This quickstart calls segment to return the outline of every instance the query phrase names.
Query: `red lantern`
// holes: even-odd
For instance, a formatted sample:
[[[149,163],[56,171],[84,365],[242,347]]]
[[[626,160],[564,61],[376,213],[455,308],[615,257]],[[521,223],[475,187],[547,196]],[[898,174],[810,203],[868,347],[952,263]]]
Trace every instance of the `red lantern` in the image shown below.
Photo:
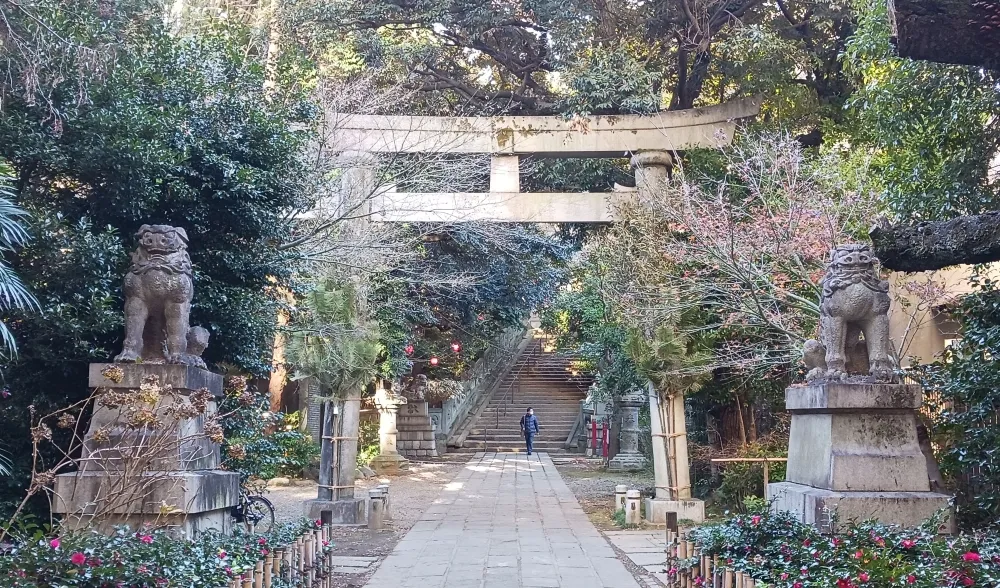
[[[439,361],[437,357],[431,357],[429,361],[432,366],[437,366],[439,362]]]
[[[451,343],[451,348],[453,352],[457,353],[461,351],[461,344],[457,341]]]
[[[405,350],[406,355],[412,355],[414,351],[414,347],[411,343],[405,347],[404,352]]]

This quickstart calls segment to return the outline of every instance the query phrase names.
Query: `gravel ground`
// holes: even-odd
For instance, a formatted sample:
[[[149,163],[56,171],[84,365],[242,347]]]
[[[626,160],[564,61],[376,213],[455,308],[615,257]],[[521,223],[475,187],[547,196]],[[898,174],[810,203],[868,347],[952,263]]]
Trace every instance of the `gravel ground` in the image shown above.
[[[599,460],[590,460],[583,458],[566,458],[555,463],[564,480],[594,524],[600,530],[621,530],[613,524],[614,491],[617,485],[623,484],[633,489],[651,492],[655,485],[652,471],[628,472],[611,472],[605,471]]]
[[[409,471],[399,476],[380,476],[356,482],[356,496],[367,496],[367,491],[380,484],[389,483],[393,520],[386,522],[386,528],[378,533],[363,527],[335,527],[333,536],[334,554],[340,556],[358,556],[384,558],[390,553],[397,543],[441,492],[444,486],[456,476],[468,459],[467,455],[444,461],[425,463],[410,462]],[[291,521],[303,516],[303,501],[317,497],[317,485],[312,482],[296,482],[286,486],[272,486],[266,496],[274,503],[277,521]],[[334,579],[334,586],[338,588],[351,588],[363,586],[378,566],[373,565],[368,574],[337,574]]]

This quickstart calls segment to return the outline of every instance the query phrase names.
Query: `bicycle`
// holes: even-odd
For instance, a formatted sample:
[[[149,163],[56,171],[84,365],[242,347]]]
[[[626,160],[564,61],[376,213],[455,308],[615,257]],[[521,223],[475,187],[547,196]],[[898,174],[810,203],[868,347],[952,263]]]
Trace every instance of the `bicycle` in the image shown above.
[[[252,494],[245,485],[241,485],[239,503],[233,507],[232,514],[235,523],[244,525],[247,531],[252,534],[262,534],[270,532],[275,526],[275,512],[273,504],[266,498],[259,494]]]

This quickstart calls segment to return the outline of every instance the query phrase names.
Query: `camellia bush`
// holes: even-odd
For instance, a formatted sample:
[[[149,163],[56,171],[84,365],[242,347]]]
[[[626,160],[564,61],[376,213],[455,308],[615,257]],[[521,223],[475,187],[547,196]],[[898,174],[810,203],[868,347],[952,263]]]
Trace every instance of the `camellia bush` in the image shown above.
[[[316,528],[316,522],[304,520],[280,526],[268,534],[250,534],[238,531],[230,536],[207,531],[194,540],[174,538],[162,530],[120,528],[110,536],[85,531],[49,536],[38,529],[22,535],[9,544],[0,544],[0,585],[13,588],[72,587],[98,588],[122,586],[137,588],[176,586],[228,586],[232,580],[252,570],[257,561],[274,549],[286,547],[305,531]]]
[[[731,569],[749,574],[761,585],[784,588],[832,587],[837,588],[890,588],[993,587],[1000,586],[1000,536],[993,534],[965,534],[949,536],[936,534],[937,522],[930,520],[920,529],[902,529],[873,522],[849,523],[842,534],[831,536],[820,534],[814,527],[798,522],[789,512],[771,513],[761,499],[750,500],[748,514],[737,516],[720,525],[700,528],[692,532],[693,539],[701,545],[706,555],[716,556]]]

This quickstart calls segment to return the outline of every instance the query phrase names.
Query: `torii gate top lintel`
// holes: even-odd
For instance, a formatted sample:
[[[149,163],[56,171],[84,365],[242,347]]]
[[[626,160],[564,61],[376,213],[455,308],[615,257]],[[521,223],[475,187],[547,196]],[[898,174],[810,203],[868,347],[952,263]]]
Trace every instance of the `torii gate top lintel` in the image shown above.
[[[752,97],[714,106],[644,115],[607,115],[567,118],[555,116],[448,117],[357,115],[335,113],[338,142],[345,150],[375,153],[425,153],[436,152],[523,155],[532,154],[569,157],[622,157],[627,153],[650,150],[680,150],[697,147],[713,147],[729,144],[736,120],[753,116],[760,112],[761,97]]]
[[[335,129],[332,151],[345,154],[392,154],[411,153],[487,154],[492,156],[489,193],[401,193],[386,185],[371,206],[372,218],[384,222],[464,222],[468,221],[570,223],[612,222],[615,202],[623,193],[521,193],[519,159],[522,155],[574,158],[619,158],[631,156],[639,190],[647,189],[666,176],[673,152],[694,148],[717,148],[731,144],[737,120],[758,115],[763,99],[756,96],[715,106],[645,115],[574,117],[456,117],[386,116],[328,113],[328,121]]]

